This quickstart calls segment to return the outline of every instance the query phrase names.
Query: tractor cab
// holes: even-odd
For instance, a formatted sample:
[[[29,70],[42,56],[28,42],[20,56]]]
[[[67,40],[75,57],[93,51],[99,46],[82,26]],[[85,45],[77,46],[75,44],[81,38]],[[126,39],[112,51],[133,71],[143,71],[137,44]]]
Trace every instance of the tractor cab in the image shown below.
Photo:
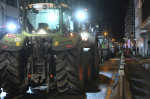
[[[62,33],[66,33],[67,31],[71,31],[71,29],[70,23],[71,23],[70,16],[71,18],[69,7],[67,5],[63,4],[56,5],[51,3],[39,3],[35,4],[30,4],[25,10],[23,14],[23,29],[26,33],[33,34],[43,34],[41,35],[47,34]]]

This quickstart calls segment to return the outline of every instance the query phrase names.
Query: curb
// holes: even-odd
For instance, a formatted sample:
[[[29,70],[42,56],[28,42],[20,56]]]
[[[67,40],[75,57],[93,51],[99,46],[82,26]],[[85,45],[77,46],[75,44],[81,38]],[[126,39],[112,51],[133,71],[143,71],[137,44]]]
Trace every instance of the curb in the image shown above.
[[[118,73],[115,73],[112,78],[112,82],[111,85],[108,90],[112,93],[111,94],[110,97],[106,97],[105,99],[132,99],[132,95],[130,89],[129,83],[124,72],[124,68],[125,64],[124,62],[125,58],[124,58],[122,53],[121,60],[119,66],[119,68]]]

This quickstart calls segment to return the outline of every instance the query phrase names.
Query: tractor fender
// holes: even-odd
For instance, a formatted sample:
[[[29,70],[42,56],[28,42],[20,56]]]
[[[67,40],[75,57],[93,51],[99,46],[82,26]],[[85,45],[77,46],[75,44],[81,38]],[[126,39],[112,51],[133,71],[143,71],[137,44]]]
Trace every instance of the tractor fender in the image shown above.
[[[59,51],[67,50],[72,49],[76,47],[78,42],[79,42],[79,38],[81,41],[81,37],[80,34],[75,34],[74,32],[73,36],[68,36],[66,37],[62,36],[62,34],[53,38],[52,50]]]
[[[2,50],[13,51],[17,51],[21,50],[24,45],[25,39],[26,41],[27,36],[23,34],[6,34],[2,39],[0,43],[0,49]]]

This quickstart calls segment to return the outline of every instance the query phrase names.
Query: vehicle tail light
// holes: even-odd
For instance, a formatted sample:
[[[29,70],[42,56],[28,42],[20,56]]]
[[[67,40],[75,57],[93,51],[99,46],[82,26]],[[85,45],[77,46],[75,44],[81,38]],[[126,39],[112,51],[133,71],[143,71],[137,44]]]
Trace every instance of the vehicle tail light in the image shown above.
[[[31,78],[31,75],[28,75],[29,78]]]
[[[6,34],[6,37],[13,38],[17,37],[13,34]]]
[[[66,45],[67,48],[73,47],[70,45]]]
[[[50,78],[53,78],[53,75],[50,75]]]
[[[74,35],[74,33],[66,33],[68,34],[63,34],[64,37],[73,37]]]
[[[8,46],[2,46],[2,48],[8,48]]]

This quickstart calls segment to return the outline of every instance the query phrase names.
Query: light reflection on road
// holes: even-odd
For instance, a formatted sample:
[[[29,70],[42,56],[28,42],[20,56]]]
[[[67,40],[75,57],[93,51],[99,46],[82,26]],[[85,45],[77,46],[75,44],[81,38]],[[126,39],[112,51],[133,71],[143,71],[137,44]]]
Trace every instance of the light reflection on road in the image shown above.
[[[1,95],[0,93],[0,98],[3,99],[6,97],[6,93],[2,91]],[[2,89],[1,88],[1,90],[2,90]]]
[[[109,71],[105,72],[99,72],[99,74],[103,75],[111,79],[113,74],[113,72],[112,71],[108,72]]]
[[[72,96],[73,98],[72,99],[105,99],[106,93],[107,93],[107,89],[109,84],[107,83],[100,84],[99,81],[101,78],[97,80],[93,83],[92,84],[92,85],[88,87],[90,87],[88,91],[87,89],[85,94],[73,96],[71,95],[65,96],[67,95],[54,97],[53,98],[49,97],[43,99],[70,99]],[[30,97],[31,95],[31,97],[27,98],[30,99],[37,99],[38,98],[31,98],[32,96],[33,95],[34,95],[31,90],[30,88],[27,92]],[[104,78],[109,78],[111,74],[109,73],[103,73],[105,72],[101,73],[103,72],[99,73],[99,74],[103,75],[102,74],[106,76],[108,75],[109,76]],[[1,99],[5,99],[6,95],[5,91],[4,93],[3,91],[1,94]],[[95,85],[93,84],[98,83]],[[39,97],[38,99],[41,99]],[[18,98],[21,99],[23,98]]]
[[[86,90],[85,88],[85,93],[81,95],[59,95],[53,96],[54,93],[49,93],[51,94],[47,97],[48,96],[40,97],[42,96],[38,96],[32,93],[31,89],[30,88],[27,92],[27,94],[20,98],[16,98],[19,99],[105,99],[107,93],[107,89],[109,85],[109,83],[111,79],[114,74],[112,73],[114,73],[114,69],[116,68],[118,68],[118,66],[119,62],[116,62],[118,63],[115,62],[119,60],[111,60],[111,63],[110,61],[106,62],[103,62],[101,65],[101,70],[100,70],[98,79],[91,82],[91,84],[87,85]],[[5,99],[6,95],[6,93],[2,92],[0,95],[0,99]],[[114,67],[112,66],[117,66],[114,68]],[[112,67],[113,67],[113,69],[111,68]]]

